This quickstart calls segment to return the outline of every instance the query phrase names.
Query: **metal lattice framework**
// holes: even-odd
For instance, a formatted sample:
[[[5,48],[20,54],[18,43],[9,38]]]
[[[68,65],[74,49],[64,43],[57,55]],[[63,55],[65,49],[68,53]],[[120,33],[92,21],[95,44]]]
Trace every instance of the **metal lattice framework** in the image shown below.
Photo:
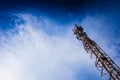
[[[96,42],[92,40],[87,36],[86,32],[84,32],[83,28],[81,26],[77,26],[75,23],[75,26],[73,30],[73,32],[76,36],[77,39],[81,41],[82,41],[83,45],[85,49],[91,56],[92,59],[94,55],[95,59],[95,65],[100,72],[101,74],[101,76],[107,75],[109,78],[109,80],[120,80],[120,69],[118,65],[117,67],[117,65],[103,50],[95,43]]]

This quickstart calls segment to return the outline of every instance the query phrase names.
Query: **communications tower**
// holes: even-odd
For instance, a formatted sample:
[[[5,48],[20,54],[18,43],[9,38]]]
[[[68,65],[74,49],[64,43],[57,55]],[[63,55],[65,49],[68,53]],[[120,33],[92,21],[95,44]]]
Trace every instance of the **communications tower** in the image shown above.
[[[81,41],[82,41],[84,47],[88,54],[89,53],[91,56],[91,58],[95,57],[95,65],[100,72],[101,74],[101,76],[107,75],[109,78],[109,80],[120,80],[120,69],[118,65],[117,67],[117,65],[103,50],[99,47],[100,46],[96,44],[95,41],[91,40],[87,35],[85,31],[84,33],[84,29],[80,26],[77,26],[75,23],[75,28],[74,26],[73,32],[76,36],[77,39]]]

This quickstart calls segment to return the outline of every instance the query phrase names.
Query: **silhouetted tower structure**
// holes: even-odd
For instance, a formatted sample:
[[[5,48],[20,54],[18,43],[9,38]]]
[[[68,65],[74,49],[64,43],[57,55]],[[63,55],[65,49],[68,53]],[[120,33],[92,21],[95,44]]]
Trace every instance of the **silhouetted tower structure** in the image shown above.
[[[92,40],[87,36],[86,32],[84,32],[83,28],[81,26],[77,26],[75,23],[75,28],[74,26],[73,32],[76,36],[76,38],[81,41],[82,41],[83,45],[85,49],[91,56],[91,58],[95,57],[95,66],[96,66],[99,71],[100,69],[101,75],[102,76],[107,75],[109,78],[109,80],[120,80],[120,69],[118,65],[117,67],[117,65],[103,50],[95,43],[96,42]]]

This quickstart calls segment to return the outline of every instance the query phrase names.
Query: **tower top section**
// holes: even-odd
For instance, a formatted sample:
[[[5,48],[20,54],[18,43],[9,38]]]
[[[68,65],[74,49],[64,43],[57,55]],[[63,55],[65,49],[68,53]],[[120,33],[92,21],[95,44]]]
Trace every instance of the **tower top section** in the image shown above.
[[[82,41],[86,38],[87,38],[87,35],[85,31],[84,33],[84,30],[82,26],[79,26],[75,24],[74,29],[73,27],[73,32],[76,36],[76,38]]]

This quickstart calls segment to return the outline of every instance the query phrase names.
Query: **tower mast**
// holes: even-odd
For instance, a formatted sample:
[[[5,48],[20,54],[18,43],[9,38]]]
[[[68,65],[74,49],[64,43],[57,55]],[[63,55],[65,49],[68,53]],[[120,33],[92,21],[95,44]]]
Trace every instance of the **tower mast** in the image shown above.
[[[117,65],[103,50],[98,46],[100,45],[96,45],[98,44],[94,42],[96,41],[91,40],[87,35],[85,31],[84,33],[84,29],[80,26],[77,26],[75,23],[75,26],[73,30],[73,32],[76,36],[77,39],[81,41],[82,41],[84,48],[91,56],[91,59],[94,55],[95,59],[95,65],[100,72],[101,74],[101,76],[107,75],[109,78],[109,80],[120,80],[120,69],[118,65],[117,67]]]

